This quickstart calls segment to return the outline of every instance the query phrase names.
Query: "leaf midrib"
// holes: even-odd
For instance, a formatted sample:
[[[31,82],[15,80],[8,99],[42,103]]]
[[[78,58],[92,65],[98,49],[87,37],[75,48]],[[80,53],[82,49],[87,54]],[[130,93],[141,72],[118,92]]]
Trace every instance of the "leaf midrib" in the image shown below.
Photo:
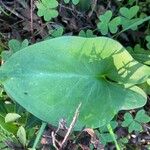
[[[63,72],[59,73],[60,72],[56,73],[58,72],[48,73],[41,73],[37,72],[39,73],[32,72],[34,73],[30,72],[32,73],[6,73],[7,77],[5,78],[9,79],[18,78],[27,77],[31,78],[30,77],[38,78],[41,77],[45,78],[43,77],[56,78],[62,78],[67,79],[67,78],[69,79],[74,78],[91,79],[95,79],[104,78],[105,75],[97,74],[98,75],[94,74],[87,74],[71,73],[67,72],[69,73],[64,72],[66,73]],[[1,73],[0,71],[0,79],[2,78]],[[5,75],[6,74],[3,74],[3,78]]]

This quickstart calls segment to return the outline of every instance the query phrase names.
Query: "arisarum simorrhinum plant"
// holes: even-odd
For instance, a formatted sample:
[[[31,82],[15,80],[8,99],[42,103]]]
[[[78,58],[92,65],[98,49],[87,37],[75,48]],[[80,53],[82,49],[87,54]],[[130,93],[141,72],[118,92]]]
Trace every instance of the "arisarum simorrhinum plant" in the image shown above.
[[[123,46],[116,41],[105,37],[88,38],[66,36],[48,40],[26,47],[12,55],[0,68],[0,81],[8,95],[31,113],[40,119],[56,126],[61,118],[65,118],[69,124],[72,120],[75,111],[79,104],[82,103],[79,116],[74,130],[79,130],[84,126],[94,128],[102,126],[110,122],[110,121],[119,110],[127,110],[142,107],[146,102],[146,94],[138,87],[135,85],[147,81],[150,76],[150,67],[144,65],[133,59]]]

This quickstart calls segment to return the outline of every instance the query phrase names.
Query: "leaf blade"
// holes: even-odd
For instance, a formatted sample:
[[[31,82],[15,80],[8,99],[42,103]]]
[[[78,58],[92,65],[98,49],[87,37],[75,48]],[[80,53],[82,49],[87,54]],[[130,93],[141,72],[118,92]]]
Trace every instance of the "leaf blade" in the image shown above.
[[[117,42],[104,37],[98,38],[65,37],[60,37],[27,47],[13,55],[1,68],[0,77],[6,75],[7,79],[3,81],[3,84],[7,93],[15,100],[33,114],[42,120],[56,125],[62,117],[67,119],[67,122],[71,122],[74,112],[81,101],[83,105],[82,106],[78,121],[75,128],[76,130],[82,128],[85,124],[88,127],[97,127],[102,126],[108,123],[120,109],[129,109],[143,106],[146,102],[146,96],[138,89],[133,89],[107,80],[105,77],[106,73],[110,79],[116,79],[116,77],[112,78],[114,73],[117,72],[117,67],[119,68],[121,64],[117,64],[114,60],[115,58],[120,59],[120,56],[128,55],[128,59],[123,60],[127,62],[134,59],[124,50],[122,50],[122,46]],[[91,52],[95,46],[95,52],[94,57]],[[97,53],[101,55],[97,57]],[[94,59],[100,58],[98,61]],[[123,94],[123,98],[119,96]]]

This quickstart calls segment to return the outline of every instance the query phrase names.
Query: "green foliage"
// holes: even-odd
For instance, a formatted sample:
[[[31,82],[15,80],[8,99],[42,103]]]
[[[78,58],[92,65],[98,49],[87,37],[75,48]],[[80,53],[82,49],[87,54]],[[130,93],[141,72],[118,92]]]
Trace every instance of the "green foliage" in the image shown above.
[[[17,136],[20,143],[25,147],[26,145],[27,140],[26,137],[26,132],[23,126],[20,126],[17,132]]]
[[[9,140],[7,139],[12,140],[14,136],[11,132],[8,131],[0,125],[0,138],[2,138],[2,140]],[[0,141],[1,141],[1,140],[0,139]]]
[[[49,21],[53,18],[57,17],[58,15],[58,11],[56,9],[58,5],[58,4],[57,0],[40,0],[42,1],[39,0],[36,5],[38,9],[38,12],[37,13],[39,17],[42,17],[43,16],[45,21]]]
[[[128,127],[129,129],[130,134],[132,131],[142,131],[142,124],[144,123],[148,123],[150,121],[150,117],[147,115],[146,115],[144,110],[139,110],[141,111],[138,111],[134,119],[131,114],[127,112],[124,116],[124,121],[122,122],[122,126],[124,127]]]
[[[4,149],[6,146],[4,142],[7,141],[14,141],[15,140],[15,136],[14,135],[11,131],[15,132],[16,128],[14,128],[14,125],[4,123],[3,119],[0,115],[0,149],[3,150],[1,149],[7,150],[11,150],[9,149]]]
[[[105,145],[109,142],[113,142],[113,139],[110,133],[109,132],[109,131],[106,125],[104,126],[103,126],[99,128],[100,132],[97,134],[99,137],[102,144]],[[115,121],[111,121],[110,124],[113,130],[115,130],[115,129],[117,126],[117,122]],[[117,139],[117,135],[115,135],[116,140]]]
[[[13,113],[8,113],[5,117],[5,121],[6,123],[11,122],[13,122],[17,120],[21,117],[19,114]]]
[[[113,138],[111,137],[110,133],[103,133],[99,135],[99,137],[101,141],[102,144],[105,145],[109,143],[109,142],[113,142]],[[116,136],[115,136],[116,138],[118,137]]]
[[[149,50],[150,48],[150,35],[149,35],[147,36],[146,37],[147,45],[146,45]]]
[[[13,111],[12,108],[13,110],[13,106],[9,104],[10,105],[5,104],[1,99],[0,101],[0,124],[1,128],[2,128],[6,131],[10,133],[15,134],[17,130],[17,126],[14,124],[9,123],[5,123],[5,117],[7,113],[7,112],[12,111]]]
[[[77,9],[82,12],[84,13],[90,10],[90,8],[94,9],[92,8],[94,3],[93,2],[92,0],[79,0],[79,2],[77,6]]]
[[[67,119],[67,122],[70,123],[76,109],[80,102],[82,102],[79,118],[75,127],[76,130],[80,129],[85,125],[93,128],[105,125],[110,121],[119,110],[126,110],[141,107],[146,104],[146,95],[141,89],[135,86],[136,84],[145,82],[150,75],[150,68],[141,64],[134,60],[126,50],[117,42],[111,39],[105,37],[93,38],[71,37],[61,37],[52,39],[27,47],[16,53],[1,67],[0,74],[1,82],[9,95],[16,101],[30,112],[42,120],[57,126],[57,123],[62,117]],[[133,86],[127,87],[128,83]]]
[[[81,1],[79,0],[71,0],[73,4],[76,5]],[[67,5],[70,1],[70,0],[64,0],[64,1]]]
[[[109,132],[109,131],[106,125],[104,126],[103,126],[99,128],[100,132],[100,133],[104,133]],[[116,126],[117,128],[118,123],[115,121],[111,121],[110,124],[113,130],[115,130]]]
[[[14,53],[28,46],[29,44],[28,40],[26,38],[25,40],[21,42],[17,40],[13,39],[9,41],[8,45],[11,51]]]
[[[5,30],[0,32],[0,51],[3,65],[0,69],[0,83],[2,84],[0,90],[0,149],[5,148],[5,141],[10,141],[23,146],[25,150],[32,145],[37,132],[38,127],[42,120],[56,126],[61,118],[65,118],[68,126],[72,120],[75,111],[79,103],[83,102],[79,111],[79,116],[75,125],[75,130],[79,130],[84,126],[91,128],[96,128],[100,126],[98,134],[103,145],[109,148],[109,143],[115,142],[115,145],[119,145],[120,149],[137,149],[129,144],[131,143],[122,133],[112,135],[107,124],[109,123],[114,131],[118,130],[121,126],[117,126],[117,121],[111,121],[115,114],[120,110],[128,110],[141,107],[145,105],[147,109],[146,99],[150,93],[150,38],[150,22],[144,23],[150,20],[149,12],[150,6],[150,0],[143,1],[129,0],[125,1],[119,0],[112,3],[107,3],[106,1],[86,0],[37,0],[33,5],[33,9],[31,21],[31,26],[29,20],[14,24],[13,20],[17,14],[17,18],[22,18],[22,13],[18,14],[23,10],[16,8],[21,6],[28,9],[28,3],[24,0],[15,2],[20,4],[10,11],[5,2],[0,7],[1,22],[8,18]],[[150,118],[143,109],[137,112],[136,115],[128,113],[125,114],[122,126],[130,132],[137,131],[142,133],[146,126],[144,124],[149,122]],[[11,30],[13,31],[14,27],[23,27],[23,32],[19,29],[16,37],[23,35],[23,38],[32,35],[28,39],[36,43],[37,41],[46,39],[47,41],[28,47],[29,43],[28,40],[20,41],[12,39],[8,43],[8,48],[6,47],[8,38],[15,35],[8,32],[9,22],[12,22]],[[100,35],[105,35],[121,42],[127,46],[128,51],[117,42],[107,38],[93,38]],[[77,35],[81,37],[60,37],[64,35]],[[37,17],[34,13],[37,10],[38,17],[43,17],[43,19]],[[35,145],[39,142],[42,132],[37,141]],[[23,13],[23,18],[29,18]],[[9,19],[13,12],[13,18]],[[29,32],[24,32],[25,28]],[[147,147],[142,144],[142,148]],[[127,30],[136,30],[131,32]],[[120,114],[118,118],[120,123]]]
[[[83,31],[85,30],[81,30],[79,33],[79,36],[84,37],[88,37],[86,38],[91,37],[95,37],[97,36],[93,34],[93,31],[88,29],[89,30]]]
[[[139,10],[139,6],[134,6],[130,8],[122,7],[120,9],[120,14],[126,18],[130,20],[131,19],[136,16]]]
[[[118,31],[118,27],[121,23],[121,19],[120,17],[116,17],[111,20],[112,16],[112,11],[109,10],[107,11],[102,15],[99,16],[99,19],[100,21],[97,25],[98,28],[102,34],[103,35],[109,34],[108,33],[109,29],[112,34],[113,34],[117,32]]]
[[[104,146],[110,142],[113,142],[114,141],[114,137],[116,141],[117,138],[117,136],[114,132],[113,134],[114,134],[112,138],[112,134],[111,136],[110,132],[109,130],[111,129],[108,129],[108,125],[106,125],[101,127],[100,126],[99,130],[97,130],[95,131],[97,136],[98,136],[100,141],[102,144],[103,146],[104,144]],[[111,121],[110,124],[111,127],[113,131],[114,131],[117,126],[117,122],[115,121]]]
[[[128,0],[128,4],[131,5],[135,4],[133,3],[137,1],[135,0]]]
[[[54,38],[59,37],[63,35],[64,29],[63,27],[59,26],[59,27],[53,30],[50,30],[49,33],[52,38]]]
[[[139,17],[138,19],[137,15],[139,10],[139,6],[136,5],[130,8],[125,7],[121,7],[119,10],[120,14],[116,17],[112,19],[113,15],[112,11],[108,10],[102,15],[99,16],[99,20],[100,20],[97,25],[98,30],[100,31],[102,35],[108,35],[110,30],[110,33],[114,34],[116,33],[118,34],[117,35],[130,29],[135,30],[136,30],[138,26],[149,20],[150,20],[150,16],[142,17],[144,18]],[[118,33],[117,32],[119,26],[122,26],[122,30]]]
[[[137,14],[139,10],[139,6],[134,6],[130,8],[122,7],[121,7],[119,11],[122,16],[121,18],[121,22],[123,29],[125,29],[132,24],[139,20],[139,18],[133,18],[136,17]],[[136,26],[131,29],[135,30],[137,29],[137,26]]]
[[[137,86],[139,86],[142,90],[143,88],[143,91],[149,95],[150,95],[150,84],[148,84],[149,80],[146,80],[148,81]]]
[[[136,27],[144,23],[145,22],[150,20],[150,16],[148,16],[144,18],[138,18],[134,20],[133,19],[130,21],[134,21],[130,23],[132,24],[127,24],[129,25],[125,27],[127,28],[124,28],[121,32],[120,30],[119,34],[126,31],[130,29],[132,29],[133,30],[138,28]]]
[[[126,149],[126,145],[128,142],[128,138],[124,137],[122,139],[121,137],[118,141],[119,146],[121,149],[122,150]]]
[[[5,61],[16,52],[28,46],[29,44],[28,40],[26,38],[25,40],[21,42],[15,39],[13,39],[8,42],[9,50],[10,51],[3,51],[1,54],[2,59]]]
[[[127,49],[132,56],[134,58],[138,61],[144,64],[149,65],[150,65],[150,51],[148,50],[143,49],[140,44],[137,44],[133,47],[135,48],[127,47]]]
[[[148,123],[150,121],[150,117],[147,115],[146,115],[144,110],[139,110],[141,111],[138,111],[136,115],[135,120],[141,123]]]
[[[112,138],[115,144],[117,150],[121,150],[116,139],[116,136],[113,130],[113,129],[109,123],[107,126],[107,127]]]
[[[14,135],[6,130],[0,125],[0,149],[3,150],[9,150],[11,149],[7,148],[4,142],[9,140],[9,142],[12,141],[16,140],[15,139]]]

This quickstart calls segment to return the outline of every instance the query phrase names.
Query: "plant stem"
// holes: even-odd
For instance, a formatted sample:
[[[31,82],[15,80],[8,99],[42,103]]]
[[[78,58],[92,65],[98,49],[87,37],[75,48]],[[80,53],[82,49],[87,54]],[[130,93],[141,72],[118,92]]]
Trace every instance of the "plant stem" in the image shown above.
[[[117,150],[121,150],[119,146],[115,137],[115,135],[112,128],[110,124],[108,124],[107,127],[111,136],[112,136],[114,142]]]
[[[37,145],[39,142],[44,131],[47,124],[48,123],[42,122],[42,124],[39,131],[35,140],[32,148],[35,149],[36,149]]]
[[[127,27],[116,34],[111,37],[113,38],[117,37],[116,38],[122,33],[128,30],[140,25],[144,23],[145,22],[150,20],[150,16],[148,16],[135,22]]]

